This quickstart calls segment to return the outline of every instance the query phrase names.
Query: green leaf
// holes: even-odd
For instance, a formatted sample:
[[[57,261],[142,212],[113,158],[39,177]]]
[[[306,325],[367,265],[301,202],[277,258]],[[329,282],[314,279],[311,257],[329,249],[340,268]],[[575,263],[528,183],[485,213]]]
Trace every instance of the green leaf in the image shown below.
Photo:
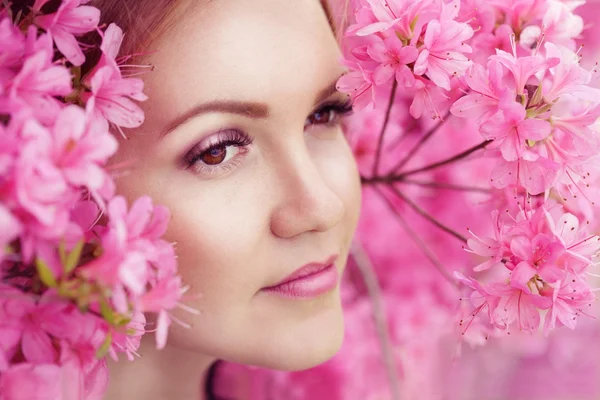
[[[42,283],[48,287],[53,288],[57,287],[58,284],[49,266],[40,258],[36,258],[36,262],[35,262],[38,274]]]
[[[67,257],[66,253],[65,244],[64,240],[61,240],[60,244],[59,242],[58,251],[60,260],[63,265],[66,263],[66,257]]]
[[[113,310],[108,303],[105,298],[101,298],[100,301],[100,311],[102,316],[109,324],[113,325],[114,323],[115,315]]]
[[[83,239],[77,243],[73,249],[66,257],[64,265],[64,270],[66,274],[70,274],[75,268],[78,265],[84,245]]]
[[[110,348],[112,341],[112,333],[108,332],[107,336],[102,344],[98,349],[96,353],[96,357],[97,359],[101,359],[105,357],[108,353],[108,351]]]

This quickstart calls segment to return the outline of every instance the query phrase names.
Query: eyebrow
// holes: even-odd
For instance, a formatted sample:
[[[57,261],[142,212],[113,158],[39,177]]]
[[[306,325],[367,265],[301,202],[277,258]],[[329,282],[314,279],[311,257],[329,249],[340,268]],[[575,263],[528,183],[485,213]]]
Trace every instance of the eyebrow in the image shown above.
[[[193,118],[204,114],[216,112],[217,113],[226,113],[239,115],[254,119],[264,119],[269,117],[270,113],[270,109],[267,104],[259,102],[249,102],[230,100],[216,100],[199,104],[177,117],[166,126],[161,132],[159,136],[159,141],[180,125],[185,123]],[[338,91],[336,86],[339,76],[326,87],[320,90],[316,98],[315,104],[319,103]]]

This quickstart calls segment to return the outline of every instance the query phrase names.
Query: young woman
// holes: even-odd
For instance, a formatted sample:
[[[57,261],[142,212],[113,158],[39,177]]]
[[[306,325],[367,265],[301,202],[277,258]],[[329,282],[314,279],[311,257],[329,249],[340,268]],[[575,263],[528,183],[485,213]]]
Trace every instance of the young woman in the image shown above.
[[[341,118],[352,109],[346,95],[336,91],[336,82],[345,70],[339,65],[340,53],[326,8],[319,0],[176,0],[98,0],[91,3],[102,11],[103,20],[115,22],[126,31],[123,53],[143,53],[142,62],[151,64],[154,70],[143,75],[148,100],[141,104],[147,117],[141,128],[127,131],[127,140],[122,139],[113,165],[125,165],[126,174],[118,179],[118,192],[131,199],[147,194],[157,203],[168,206],[173,214],[166,239],[176,243],[180,273],[190,289],[186,304],[200,312],[198,316],[183,312],[175,316],[192,327],[172,325],[166,350],[156,351],[152,340],[142,343],[137,361],[111,364],[111,382],[106,399],[206,399],[206,377],[212,365],[220,359],[277,369],[294,370],[310,368],[330,358],[342,343],[343,325],[339,286],[357,221],[360,202],[359,177],[341,126]]]

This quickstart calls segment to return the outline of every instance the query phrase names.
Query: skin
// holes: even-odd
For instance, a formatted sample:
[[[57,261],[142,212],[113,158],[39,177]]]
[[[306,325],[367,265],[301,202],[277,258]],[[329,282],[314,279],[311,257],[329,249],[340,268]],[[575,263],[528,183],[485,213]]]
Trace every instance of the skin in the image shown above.
[[[327,91],[344,71],[339,64],[339,48],[318,0],[221,0],[191,5],[152,46],[156,51],[149,59],[156,70],[143,76],[149,100],[142,104],[147,119],[140,129],[127,132],[129,140],[122,140],[114,164],[128,163],[127,173],[118,179],[118,191],[130,200],[142,195],[150,195],[156,204],[168,205],[173,216],[165,239],[175,242],[181,276],[190,289],[185,304],[201,312],[196,316],[179,309],[173,315],[193,326],[189,329],[173,324],[166,349],[157,353],[151,343],[142,343],[141,358],[132,364],[121,362],[111,366],[111,385],[108,398],[164,398],[199,398],[199,383],[211,362],[218,359],[284,370],[306,369],[328,360],[339,348],[343,338],[343,318],[338,288],[312,299],[290,299],[260,291],[275,284],[308,262],[322,262],[337,254],[335,266],[342,275],[360,208],[360,185],[355,163],[337,117],[330,124],[307,124],[316,109],[325,102],[346,100],[344,93]],[[250,135],[253,143],[244,147],[226,147],[228,160],[213,168],[199,164],[187,169],[182,160],[193,146],[216,141],[222,129],[237,129]],[[248,110],[269,112],[263,116],[213,111],[189,117],[190,109],[216,100],[259,103]]]

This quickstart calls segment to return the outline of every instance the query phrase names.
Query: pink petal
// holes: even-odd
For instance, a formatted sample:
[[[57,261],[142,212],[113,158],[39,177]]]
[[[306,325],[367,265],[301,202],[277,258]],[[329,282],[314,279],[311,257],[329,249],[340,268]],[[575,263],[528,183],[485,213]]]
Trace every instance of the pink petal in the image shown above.
[[[53,39],[58,49],[73,65],[78,66],[82,65],[85,61],[85,57],[77,41],[73,35],[65,30],[56,28],[50,31]]]

